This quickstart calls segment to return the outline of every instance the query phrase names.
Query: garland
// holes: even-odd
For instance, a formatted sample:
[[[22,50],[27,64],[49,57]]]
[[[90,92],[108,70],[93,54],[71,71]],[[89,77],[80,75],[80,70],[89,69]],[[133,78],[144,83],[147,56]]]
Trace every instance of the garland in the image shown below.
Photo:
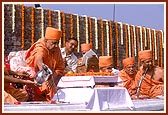
[[[163,40],[162,35],[162,31],[159,31],[160,35],[160,59],[161,57],[160,62],[160,66],[163,67],[162,63],[163,65],[163,59],[162,61],[163,57],[162,59],[163,54],[162,56],[163,51],[162,53],[163,46],[161,45],[163,45],[163,41],[161,40]]]
[[[154,46],[154,30],[151,29],[152,33],[152,49],[153,61],[153,65],[155,62],[154,58],[155,60],[155,54],[154,49],[155,51]]]
[[[117,23],[120,25],[121,31],[120,29],[121,41],[121,45],[123,45],[123,24],[120,22]]]
[[[146,49],[145,48],[145,42],[144,35],[144,31],[143,27],[141,27],[142,33],[142,50]]]
[[[80,50],[80,45],[79,32],[79,17],[80,16],[76,15],[77,21],[77,36],[78,44],[78,48],[77,49],[79,53]]]
[[[161,35],[162,35],[162,48],[164,48],[164,34],[163,34],[163,31],[161,31],[162,34]],[[161,63],[163,68],[163,60],[162,60],[162,63]],[[162,53],[162,54],[164,54]],[[163,59],[163,58],[162,58]]]
[[[131,57],[131,46],[130,33],[130,26],[128,24],[128,43],[129,53],[129,57]]]
[[[143,26],[144,36],[144,40],[145,44],[144,42],[145,48],[147,47],[147,43],[146,34],[146,30]]]
[[[159,56],[158,54],[159,60],[159,65],[161,68],[161,57],[162,59],[161,55],[162,45],[161,41],[162,43],[161,35],[159,34],[161,34],[159,30],[158,33],[158,37],[159,43],[158,41],[159,49],[158,47],[159,53],[158,52]]]
[[[58,29],[62,30],[61,29],[61,12],[58,10],[53,10],[56,11],[58,14]]]
[[[15,5],[13,3],[12,8],[12,32],[15,32],[15,13],[16,9],[15,11]]]
[[[104,35],[103,30],[103,22],[101,18],[100,19],[100,24],[101,28],[100,26],[101,30],[101,40],[102,44],[101,42],[102,46],[102,56],[104,56],[104,37],[103,33]]]
[[[73,20],[72,13],[70,13],[70,37],[73,37]]]
[[[52,10],[48,9],[48,26],[51,27],[52,26],[51,22],[52,24],[51,17],[51,11]]]
[[[41,37],[45,36],[44,35],[44,11],[42,7],[41,9]]]
[[[155,34],[156,39],[155,37],[156,41],[155,46],[156,44],[155,48],[156,46],[156,51],[154,51],[158,53],[156,54],[157,58],[157,65],[159,65],[159,60],[160,62],[159,55],[159,51],[160,53],[159,49],[160,51],[159,46],[161,44],[158,44],[158,39],[159,35],[158,37],[158,31],[156,29]]]
[[[149,31],[147,27],[146,29],[146,34],[147,46],[149,49]]]
[[[162,30],[161,30],[162,42],[162,46],[164,49],[164,35]]]
[[[85,23],[85,28],[86,34],[85,32],[86,36],[86,43],[88,44],[89,43],[88,38],[88,19],[86,15],[84,15],[86,24]]]
[[[119,47],[118,38],[118,24],[119,23],[115,22],[116,32],[115,36],[116,34],[116,52],[117,64],[117,69],[119,66],[119,56],[118,45]]]
[[[135,26],[133,26],[133,32],[134,38],[133,36],[134,46],[134,56],[136,57],[137,56],[137,52],[136,39],[136,33]]]
[[[109,56],[109,28],[108,21],[106,21],[106,33],[107,39],[106,37],[107,41],[106,39],[107,43],[107,56]]]
[[[110,25],[109,32],[110,30],[110,41],[109,39],[110,43],[110,49],[111,53],[110,51],[111,55],[112,56],[113,56],[112,43],[112,23],[113,22],[109,21]]]
[[[65,14],[62,10],[61,14],[62,12],[62,25],[63,37],[63,46],[65,46]]]
[[[21,48],[23,51],[24,47],[24,5],[21,5],[22,9],[22,15],[21,13],[22,17],[22,43]]]
[[[140,26],[140,46],[141,52],[143,50],[143,46],[142,35],[142,28]]]
[[[58,14],[58,29],[61,30],[61,14],[59,10],[55,10]],[[59,42],[59,47],[61,47],[61,38]]]
[[[150,50],[152,50],[152,46],[151,33],[151,29],[148,29],[149,33],[149,42]]]
[[[154,28],[154,45],[155,49],[154,47],[155,51],[154,49],[155,53],[155,58],[153,59],[157,60],[157,50],[156,37],[156,30]]]
[[[125,42],[126,46],[126,58],[128,58],[128,39],[127,30],[127,26],[128,25],[124,24],[124,28],[125,34],[126,44]]]
[[[89,33],[91,48],[92,46],[92,41],[93,43],[92,34],[92,27],[91,18],[89,18]]]
[[[148,48],[151,49],[151,45],[150,47],[151,43],[150,45],[151,39],[151,33],[149,28],[147,28],[148,36]]]
[[[131,58],[134,54],[134,43],[133,32],[133,28],[130,24],[130,36],[131,40],[130,38],[131,44],[131,49],[130,47],[131,51]]]
[[[97,18],[93,18],[95,19],[95,48],[97,51],[98,47],[98,30],[97,27],[98,29],[97,24]]]
[[[32,39],[31,40],[33,45],[34,43],[34,29],[35,31],[34,26],[34,8],[32,6],[32,10],[31,14],[32,12],[31,16],[32,14],[31,21],[32,22],[31,27]]]
[[[139,36],[139,28],[137,26],[135,27],[136,33],[137,43],[138,51],[140,51]],[[139,71],[140,64],[140,60],[138,58],[138,69]]]

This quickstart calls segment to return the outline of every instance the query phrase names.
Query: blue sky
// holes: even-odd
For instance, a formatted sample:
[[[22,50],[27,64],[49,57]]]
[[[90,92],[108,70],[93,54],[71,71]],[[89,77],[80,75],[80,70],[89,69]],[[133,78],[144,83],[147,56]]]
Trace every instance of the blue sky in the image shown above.
[[[83,2],[75,3],[57,2],[51,2],[53,3],[47,2],[48,3],[41,2],[43,3],[35,3],[35,4],[39,4],[44,8],[49,8],[52,10],[58,10],[63,11],[67,13],[72,13],[80,15],[86,15],[90,17],[95,17],[109,20],[113,20],[117,22],[120,22],[138,26],[143,26],[148,28],[152,28],[158,30],[164,30],[164,24],[165,26],[164,20],[166,17],[165,13],[166,15],[165,9],[166,11],[166,6],[164,2],[159,2],[145,3],[147,2],[132,3],[126,2],[128,3],[120,2],[121,3],[117,2],[103,2]],[[30,6],[35,5],[33,4],[27,4],[27,3],[24,5]]]

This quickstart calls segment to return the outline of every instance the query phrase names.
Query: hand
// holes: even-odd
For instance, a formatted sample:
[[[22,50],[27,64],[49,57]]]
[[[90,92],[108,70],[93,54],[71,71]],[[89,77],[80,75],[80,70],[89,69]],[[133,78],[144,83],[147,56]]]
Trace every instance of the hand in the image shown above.
[[[133,89],[129,92],[130,96],[137,94],[135,93],[137,93],[137,89]]]
[[[19,72],[18,70],[16,73],[16,75],[20,76],[20,78],[27,77],[31,76],[26,72],[24,71]]]
[[[24,80],[24,83],[30,86],[31,87],[33,87],[37,85],[36,83],[30,80]]]
[[[51,76],[51,78],[46,81],[47,88],[48,87],[56,87],[54,81],[53,76]]]

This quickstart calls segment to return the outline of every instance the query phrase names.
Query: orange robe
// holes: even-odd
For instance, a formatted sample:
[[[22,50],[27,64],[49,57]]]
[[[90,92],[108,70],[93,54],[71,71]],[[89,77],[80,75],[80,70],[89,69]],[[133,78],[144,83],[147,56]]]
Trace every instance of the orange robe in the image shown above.
[[[136,72],[131,76],[127,74],[124,70],[125,69],[121,70],[119,73],[119,76],[122,80],[123,81],[123,85],[128,91],[129,93],[135,86],[135,77],[137,72]]]
[[[22,102],[26,102],[28,100],[29,96],[26,90],[24,89],[19,88],[19,89],[14,88],[13,86],[8,83],[5,83],[5,87],[4,88],[5,92],[4,97],[5,95],[5,99],[4,102],[8,102],[13,101],[11,102],[15,101],[15,99],[18,101]],[[8,92],[8,96],[6,95]],[[10,93],[11,96],[9,96]],[[13,96],[14,99],[12,99]]]
[[[36,73],[37,72],[39,71],[36,61],[37,60],[39,56],[43,58],[43,63],[47,65],[53,72],[54,74],[58,76],[62,76],[64,71],[65,66],[64,65],[63,59],[61,53],[60,48],[56,48],[56,51],[54,52],[49,52],[45,45],[44,38],[42,38],[40,39],[30,47],[26,54],[25,58],[26,60],[26,65],[27,65],[34,68]],[[48,81],[44,82],[41,87],[35,88],[35,100],[48,100],[48,101],[52,99],[56,92],[56,86],[59,80],[59,78],[54,78],[54,80],[52,84],[56,84],[52,87],[48,86]],[[50,84],[52,80],[51,79]]]
[[[4,92],[4,102],[11,103],[17,102],[17,100],[15,98],[5,91]]]
[[[139,91],[140,91],[140,95],[147,96],[145,97],[155,98],[155,97],[163,94],[163,90],[162,90],[164,83],[164,82],[157,81],[153,79],[152,79],[150,75],[146,74],[146,75],[142,81]],[[141,78],[143,71],[141,68],[137,73],[136,77],[135,78],[135,83],[138,84],[138,82]]]
[[[12,103],[18,101],[23,102],[27,101],[29,96],[28,95],[27,91],[24,89],[20,89],[22,88],[17,89],[15,88],[11,85],[10,84],[9,82],[5,82],[5,79],[4,81],[4,102],[11,102]],[[9,75],[7,68],[4,66],[4,75]]]

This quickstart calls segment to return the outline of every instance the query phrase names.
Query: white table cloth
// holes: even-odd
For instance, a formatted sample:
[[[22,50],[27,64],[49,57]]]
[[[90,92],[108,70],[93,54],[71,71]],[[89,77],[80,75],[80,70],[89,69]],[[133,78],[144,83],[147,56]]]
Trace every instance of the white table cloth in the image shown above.
[[[95,83],[93,76],[65,76],[61,77],[61,78],[58,83],[57,86],[62,88],[73,87],[88,87],[86,86],[94,87]]]
[[[87,104],[94,93],[94,89],[90,88],[66,88],[58,90],[56,94],[54,96],[52,100],[57,101],[66,102],[71,104],[78,103],[85,103]]]
[[[134,107],[134,106],[128,92],[126,88],[122,87],[111,87],[107,88],[96,88],[94,89],[94,93],[91,98],[86,108],[89,109],[96,111],[99,110],[107,110],[111,108],[125,107],[130,108],[128,109],[133,109]]]
[[[85,103],[86,105],[86,109],[89,109],[93,111],[108,110],[111,108],[125,107],[133,110],[134,106],[126,88],[122,87],[110,87],[108,88],[73,88],[69,88],[59,89],[57,93],[55,95],[53,99],[55,101],[57,100],[66,102],[71,103]]]

